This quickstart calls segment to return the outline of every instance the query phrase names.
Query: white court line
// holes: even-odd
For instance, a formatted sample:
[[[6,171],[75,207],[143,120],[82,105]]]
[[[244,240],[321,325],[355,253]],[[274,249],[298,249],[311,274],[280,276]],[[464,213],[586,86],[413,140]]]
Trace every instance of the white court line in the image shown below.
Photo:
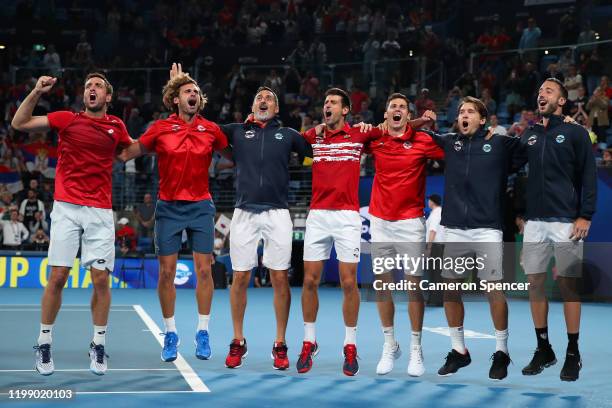
[[[173,362],[181,374],[194,392],[210,392],[210,390],[204,383],[187,362],[180,353],[177,353],[177,359]],[[152,333],[159,333],[162,331],[153,320],[140,305],[133,305],[134,310],[135,310]],[[163,341],[161,337],[154,334],[153,335],[163,348]]]
[[[175,394],[180,393],[184,394],[195,393],[199,393],[202,391],[186,390],[171,390],[165,391],[159,390],[152,390],[148,391],[77,391],[73,394],[80,395],[93,395],[116,394]],[[10,394],[5,392],[6,393],[0,393],[0,396],[7,396]],[[65,401],[70,401],[69,399]]]
[[[144,368],[124,368],[120,369],[107,369],[107,371],[178,371],[174,368],[148,368],[150,369]],[[35,372],[35,369],[0,369],[0,372]],[[90,371],[90,369],[55,369],[54,372],[79,372]]]
[[[464,328],[464,338],[491,339],[495,339],[495,336],[489,334],[483,333],[478,332]],[[450,337],[450,332],[448,327],[425,327],[425,325],[422,329],[430,332],[448,337]]]

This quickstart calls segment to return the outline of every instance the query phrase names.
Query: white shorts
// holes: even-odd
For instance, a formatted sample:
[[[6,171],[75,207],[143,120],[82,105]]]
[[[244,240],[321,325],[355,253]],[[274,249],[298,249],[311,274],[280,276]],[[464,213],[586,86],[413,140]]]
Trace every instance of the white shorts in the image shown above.
[[[306,228],[304,242],[304,261],[317,261],[326,260],[330,258],[332,246],[334,244],[338,260],[347,263],[358,263],[360,259],[361,245],[361,228],[362,224],[361,217],[357,211],[347,210],[320,210],[316,209],[309,212],[306,222]]]
[[[552,257],[554,254],[558,276],[569,277],[580,277],[582,273],[583,242],[570,240],[570,236],[573,229],[573,223],[567,222],[557,222],[537,221],[529,220],[526,224],[524,230],[522,261],[524,269],[526,274],[530,274],[545,273]]]
[[[230,257],[234,271],[250,271],[258,265],[257,248],[260,240],[264,239],[263,258],[263,265],[269,269],[278,270],[288,270],[291,263],[291,258],[293,226],[290,214],[287,209],[272,209],[260,212],[253,212],[236,208],[233,214],[230,229]]]
[[[386,220],[370,215],[370,229],[372,249],[372,263],[377,262],[377,258],[394,258],[398,255],[402,256],[406,255],[411,258],[419,258],[423,257],[425,250],[425,221],[423,217],[391,221]],[[404,267],[404,273],[413,276],[423,276],[422,263],[418,263],[416,268]],[[391,272],[382,268],[373,268],[374,274],[379,274]]]
[[[462,279],[468,276],[471,271],[472,267],[467,268],[465,263],[467,259],[471,258],[475,260],[477,265],[472,268],[477,270],[478,279],[490,281],[500,281],[503,277],[503,234],[501,230],[489,228],[464,229],[445,227],[445,238],[443,259],[445,264],[452,260],[454,268],[450,269],[444,267],[441,276],[448,279]]]
[[[86,269],[91,267],[101,270],[113,271],[115,258],[115,230],[112,209],[105,209],[79,205],[58,201],[54,201],[53,209],[51,215],[50,244],[48,254],[49,265],[54,266],[72,267],[80,245],[81,245],[81,265]]]

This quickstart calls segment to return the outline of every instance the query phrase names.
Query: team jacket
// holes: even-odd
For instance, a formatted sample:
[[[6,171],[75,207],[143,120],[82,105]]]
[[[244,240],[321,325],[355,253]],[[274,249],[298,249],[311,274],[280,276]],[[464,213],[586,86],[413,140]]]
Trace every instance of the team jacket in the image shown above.
[[[528,161],[529,167],[527,186],[527,219],[562,218],[573,219],[580,217],[590,220],[596,210],[597,182],[596,165],[588,132],[581,126],[563,122],[562,116],[552,116],[546,128],[541,124],[534,125],[525,130],[521,138],[521,144],[524,151],[522,156],[523,162]]]
[[[288,208],[289,161],[291,152],[296,152],[300,157],[300,163],[304,156],[311,155],[309,146],[300,133],[290,128],[282,127],[277,119],[271,119],[264,128],[258,122],[238,123],[220,126],[222,131],[226,135],[231,146],[237,171],[236,202],[235,207],[248,210],[258,211],[277,208]]]
[[[488,140],[485,139],[486,131],[480,130],[471,137],[453,133],[443,135],[427,132],[444,151],[446,164],[445,171],[445,190],[441,224],[447,227],[464,229],[485,228],[502,229],[503,223],[503,213],[504,195],[507,184],[507,177],[513,161],[513,155],[520,150],[520,139],[508,136],[494,135]]]

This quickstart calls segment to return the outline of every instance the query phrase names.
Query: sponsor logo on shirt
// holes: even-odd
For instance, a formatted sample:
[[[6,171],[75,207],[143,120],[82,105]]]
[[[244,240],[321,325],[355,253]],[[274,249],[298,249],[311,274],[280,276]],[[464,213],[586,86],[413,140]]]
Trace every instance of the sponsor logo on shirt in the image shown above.
[[[171,128],[173,132],[177,132],[180,128],[180,126],[176,124],[171,126],[173,127]]]
[[[355,258],[359,258],[360,249],[358,248],[354,248],[353,253],[353,255]]]
[[[411,149],[413,145],[412,144],[411,142],[407,141],[404,144],[403,142],[403,147],[406,149]]]
[[[112,135],[114,132],[114,130],[113,129],[109,129],[107,130],[108,134]]]
[[[455,141],[454,146],[455,151],[459,152],[462,148],[463,146],[463,142],[459,140],[457,141]]]
[[[537,141],[537,136],[535,135],[531,135],[528,139],[527,144],[530,146],[534,145]]]
[[[282,135],[284,134],[278,133],[277,133],[273,136],[275,136],[275,139],[280,140],[282,140],[284,136]]]
[[[199,132],[203,132],[207,129],[202,125],[198,125],[197,128],[197,129]]]
[[[559,144],[564,142],[565,140],[565,136],[563,135],[558,135],[555,140],[556,140],[557,144],[558,142]]]
[[[484,144],[482,150],[487,153],[491,151],[492,149],[491,145],[487,143],[488,144]]]
[[[252,139],[255,135],[255,131],[251,130],[249,130],[245,132],[245,138],[248,139]]]
[[[348,139],[352,136],[350,134],[346,134],[344,137],[344,139]]]

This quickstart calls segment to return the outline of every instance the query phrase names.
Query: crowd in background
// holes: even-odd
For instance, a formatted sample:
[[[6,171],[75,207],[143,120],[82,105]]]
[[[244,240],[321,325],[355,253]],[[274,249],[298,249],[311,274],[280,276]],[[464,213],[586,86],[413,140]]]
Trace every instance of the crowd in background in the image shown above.
[[[612,88],[607,75],[611,62],[599,45],[590,45],[600,37],[580,10],[568,7],[555,32],[540,27],[535,17],[526,15],[513,21],[496,19],[462,31],[450,29],[458,15],[457,3],[468,5],[473,1],[433,0],[375,2],[352,0],[305,0],[187,1],[179,7],[172,1],[79,2],[78,8],[70,1],[45,2],[45,9],[37,2],[21,0],[8,2],[0,17],[14,29],[13,40],[0,54],[0,174],[19,175],[0,185],[1,242],[5,248],[44,249],[48,241],[57,136],[54,132],[26,134],[14,131],[9,125],[15,110],[43,72],[60,78],[52,92],[42,97],[35,115],[62,109],[82,110],[83,78],[86,72],[104,68],[116,89],[111,112],[124,120],[131,136],[137,139],[153,121],[166,116],[159,94],[173,60],[197,69],[198,82],[210,101],[203,114],[218,123],[243,122],[250,111],[253,96],[259,85],[267,85],[279,94],[281,122],[302,132],[316,125],[321,117],[322,97],[327,86],[336,85],[349,91],[352,103],[349,122],[380,122],[387,94],[398,91],[410,95],[413,116],[431,108],[439,113],[438,130],[452,131],[460,97],[471,95],[482,98],[491,116],[487,126],[516,137],[538,120],[535,109],[537,89],[543,78],[555,77],[564,82],[570,93],[565,112],[590,130],[600,165],[611,165],[609,116],[612,112]],[[152,212],[157,191],[156,160],[150,156],[126,163],[115,162],[113,191],[118,218],[118,250],[125,253],[151,247]],[[210,170],[212,195],[218,202],[232,202],[233,180],[232,162],[216,156]],[[259,50],[262,55],[278,54],[276,64],[249,68],[249,60],[240,56],[246,47]],[[291,188],[309,190],[309,171],[296,162],[292,166]],[[426,74],[442,67],[444,75],[431,77],[414,87],[419,64],[412,56],[424,57]],[[546,44],[578,44],[576,49],[567,48],[545,52],[531,50]],[[291,204],[307,206],[308,198],[294,194]],[[121,68],[155,67],[154,75]],[[371,161],[363,160],[363,174],[372,174]],[[235,57],[232,64],[221,63],[219,55]],[[443,170],[437,162],[429,167],[433,174]],[[351,62],[344,67],[330,68],[330,64]],[[48,34],[42,42],[36,34],[42,30]],[[513,48],[521,51],[496,54]]]

